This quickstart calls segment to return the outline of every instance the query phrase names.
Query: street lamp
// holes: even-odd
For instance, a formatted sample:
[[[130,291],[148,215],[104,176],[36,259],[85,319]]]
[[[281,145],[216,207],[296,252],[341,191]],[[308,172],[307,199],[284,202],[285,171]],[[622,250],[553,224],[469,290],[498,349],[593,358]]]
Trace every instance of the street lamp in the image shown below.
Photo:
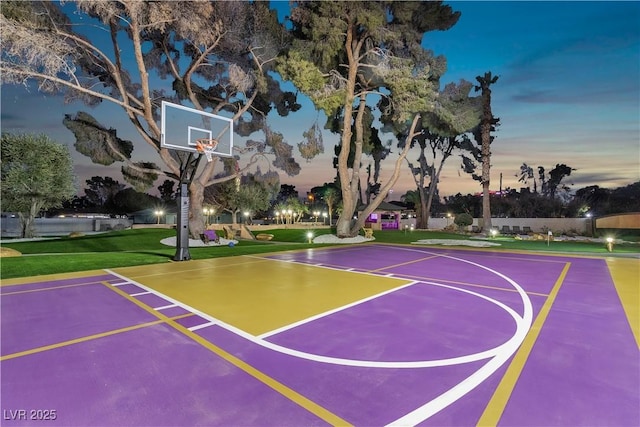
[[[203,214],[204,212],[206,218],[205,225],[206,226],[208,227],[210,222],[210,215],[212,215],[215,213],[215,209],[213,208],[204,208],[203,210]]]
[[[310,243],[312,243],[313,235],[314,235],[313,232],[310,231],[306,233],[308,241]]]
[[[323,225],[326,225],[326,220],[328,216],[327,212],[323,212],[322,214],[323,218]]]
[[[314,216],[315,220],[314,223],[316,223],[317,224],[320,213],[319,211],[314,211],[313,214],[314,212]]]
[[[288,218],[288,223],[291,224],[293,223],[292,217],[293,211],[290,209],[287,210]]]
[[[157,224],[160,224],[160,218],[163,214],[164,212],[161,210],[157,210],[154,212],[157,218]]]
[[[245,220],[245,224],[249,223],[248,222],[249,217],[250,213],[248,211],[244,211],[243,215],[244,215]]]

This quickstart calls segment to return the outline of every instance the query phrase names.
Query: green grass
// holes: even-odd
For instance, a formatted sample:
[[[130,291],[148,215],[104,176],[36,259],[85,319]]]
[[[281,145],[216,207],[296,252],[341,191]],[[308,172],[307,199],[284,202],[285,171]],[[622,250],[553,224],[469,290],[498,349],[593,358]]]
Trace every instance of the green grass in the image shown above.
[[[74,238],[67,237],[37,241],[12,243],[8,241],[3,242],[3,246],[19,251],[24,255],[20,257],[3,257],[0,261],[0,278],[4,279],[40,275],[170,262],[175,254],[175,248],[164,245],[160,242],[163,238],[175,236],[175,230],[159,229],[133,229]],[[295,229],[279,229],[267,231],[274,236],[274,240],[267,242],[242,240],[236,247],[221,246],[189,248],[192,259],[201,259],[258,254],[296,249],[316,248],[328,245],[308,244],[307,231],[312,231],[316,236],[333,232],[329,229],[312,229],[307,230]],[[500,237],[489,240],[502,244],[496,250],[516,250],[573,253],[593,255],[611,255],[603,243],[571,242],[551,242],[549,246],[545,241],[519,241],[509,237]],[[458,240],[469,239],[470,236],[437,231],[415,231],[410,232],[398,231],[375,231],[376,242],[385,243],[409,244],[421,239],[453,239]],[[614,254],[640,254],[640,244],[615,244]]]

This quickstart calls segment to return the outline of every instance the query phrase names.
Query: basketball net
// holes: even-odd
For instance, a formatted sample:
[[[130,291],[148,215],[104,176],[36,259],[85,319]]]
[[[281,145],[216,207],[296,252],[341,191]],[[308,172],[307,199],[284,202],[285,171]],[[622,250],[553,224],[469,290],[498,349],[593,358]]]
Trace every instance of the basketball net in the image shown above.
[[[218,140],[214,139],[204,138],[196,140],[196,149],[199,153],[203,153],[206,157],[208,162],[212,162],[212,154],[215,150],[218,144]]]

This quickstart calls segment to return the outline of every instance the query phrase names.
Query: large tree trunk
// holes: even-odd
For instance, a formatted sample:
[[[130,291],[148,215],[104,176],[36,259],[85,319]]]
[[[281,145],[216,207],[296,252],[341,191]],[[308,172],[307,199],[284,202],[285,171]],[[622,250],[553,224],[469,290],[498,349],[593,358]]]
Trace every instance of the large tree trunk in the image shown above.
[[[481,85],[475,89],[481,89],[482,93],[482,115],[480,128],[482,166],[482,177],[483,199],[482,203],[483,227],[483,234],[488,235],[492,227],[490,197],[490,154],[491,134],[492,126],[498,121],[494,119],[491,108],[491,92],[490,85],[495,83],[498,79],[497,75],[492,77],[490,71],[481,76],[477,76],[476,79]]]
[[[356,236],[364,225],[366,218],[379,206],[396,183],[399,176],[401,167],[411,146],[410,142],[416,135],[415,129],[421,117],[418,113],[414,118],[405,141],[404,147],[395,163],[392,175],[386,183],[381,188],[379,193],[360,213],[351,228],[351,236]]]
[[[192,239],[200,239],[200,234],[202,234],[205,228],[205,221],[203,211],[204,190],[204,186],[197,181],[193,181],[189,187],[189,234]]]
[[[341,148],[338,157],[338,172],[342,194],[343,208],[336,224],[336,233],[338,237],[352,237],[351,230],[351,220],[356,209],[359,180],[357,176],[359,165],[354,161],[351,180],[349,175],[348,160],[350,152],[352,134],[353,116],[353,103],[355,99],[355,85],[357,74],[357,60],[352,49],[352,44],[354,41],[354,33],[356,29],[352,27],[347,29],[347,34],[345,46],[347,47],[346,51],[348,58],[349,67],[346,85],[341,142]]]
[[[428,222],[430,209],[429,205],[431,204],[427,200],[427,196],[426,196],[423,185],[418,190],[420,205],[420,213],[418,221],[415,228],[422,229],[428,229]]]
[[[482,202],[483,220],[483,234],[488,235],[492,227],[491,215],[490,194],[490,133],[491,123],[482,123],[482,178],[483,198]],[[489,116],[491,116],[490,108],[489,110]]]

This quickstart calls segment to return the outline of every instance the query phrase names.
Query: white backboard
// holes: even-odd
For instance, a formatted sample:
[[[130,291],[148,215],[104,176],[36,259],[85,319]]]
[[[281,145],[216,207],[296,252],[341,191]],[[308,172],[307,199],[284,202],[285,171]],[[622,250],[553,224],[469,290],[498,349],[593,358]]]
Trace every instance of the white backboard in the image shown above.
[[[216,139],[218,144],[211,154],[226,157],[232,157],[233,141],[233,120],[229,118],[168,102],[162,100],[161,113],[161,147],[196,152],[196,141],[203,138]]]

